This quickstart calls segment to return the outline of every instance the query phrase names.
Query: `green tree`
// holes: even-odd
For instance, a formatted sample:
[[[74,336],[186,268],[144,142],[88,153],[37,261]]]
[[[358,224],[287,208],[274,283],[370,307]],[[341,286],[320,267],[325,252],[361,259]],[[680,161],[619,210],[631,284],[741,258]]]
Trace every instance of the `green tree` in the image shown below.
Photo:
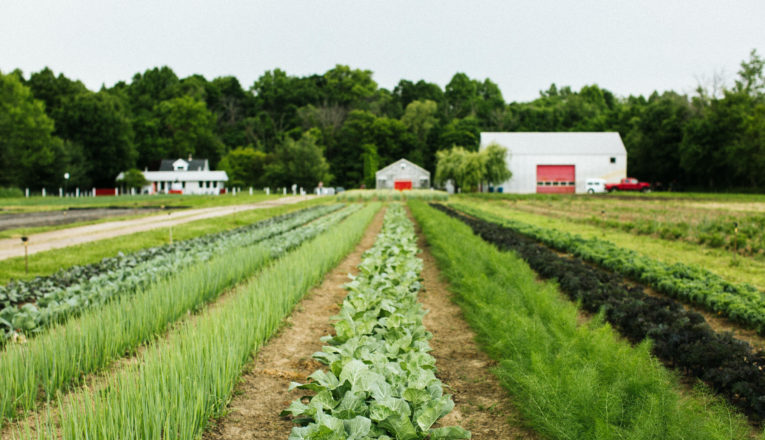
[[[438,120],[436,117],[437,111],[437,103],[431,100],[417,100],[408,104],[403,116],[401,118],[401,122],[416,136],[419,143],[424,144],[428,134],[433,127],[437,124]]]
[[[321,181],[326,185],[330,183],[332,177],[329,172],[329,165],[324,157],[322,147],[317,144],[317,135],[314,130],[306,132],[296,141],[286,136],[283,142],[275,149],[273,161],[266,166],[266,172],[269,182],[269,186],[284,186],[288,187],[294,184],[311,192]]]
[[[441,150],[436,153],[437,162],[435,176],[434,180],[437,185],[445,185],[450,179],[459,189],[462,181],[462,164],[465,160],[465,158],[470,152],[460,146],[455,146],[448,150]]]
[[[364,144],[362,146],[363,154],[362,152],[363,170],[363,179],[362,183],[368,188],[376,188],[376,173],[379,168],[379,156],[377,152],[377,147],[373,144]]]
[[[115,95],[104,91],[96,93],[90,92],[81,93],[64,101],[61,106],[58,131],[63,138],[82,147],[88,179],[80,184],[94,185],[100,187],[112,187],[119,173],[135,166],[137,157],[129,114],[122,101]]]
[[[324,75],[326,93],[325,96],[328,102],[348,107],[367,109],[367,104],[374,96],[377,90],[377,84],[372,78],[372,70],[351,69],[348,65],[337,65],[328,71]]]
[[[61,140],[53,136],[54,122],[45,114],[43,101],[34,99],[30,89],[24,85],[16,74],[0,74],[0,187],[15,186],[37,189],[43,187],[56,187],[63,180],[64,154]]]
[[[217,164],[224,152],[224,146],[214,133],[215,125],[215,117],[207,108],[205,103],[194,99],[188,96],[184,96],[160,102],[155,109],[159,119],[159,126],[157,144],[154,159],[185,157],[192,155],[201,158],[207,158],[213,166]]]
[[[218,168],[227,172],[229,179],[228,185],[232,187],[264,187],[268,185],[265,177],[265,173],[268,162],[268,156],[263,151],[258,151],[251,147],[240,147],[228,152],[220,161]]]
[[[136,168],[132,168],[126,171],[125,171],[121,179],[116,182],[123,185],[128,189],[135,189],[140,192],[141,188],[149,183],[142,172]]]
[[[479,86],[479,82],[471,79],[464,73],[456,73],[445,87],[446,113],[450,118],[463,118],[475,115],[476,107],[480,98],[478,92]]]
[[[497,144],[493,143],[480,152],[484,165],[485,173],[481,181],[494,185],[498,185],[506,181],[512,177],[512,173],[507,166],[508,154],[507,149]]]
[[[446,148],[453,145],[461,145],[471,151],[477,151],[479,146],[480,138],[480,128],[478,119],[472,116],[461,119],[454,119],[450,122],[441,128],[439,136],[439,148]]]

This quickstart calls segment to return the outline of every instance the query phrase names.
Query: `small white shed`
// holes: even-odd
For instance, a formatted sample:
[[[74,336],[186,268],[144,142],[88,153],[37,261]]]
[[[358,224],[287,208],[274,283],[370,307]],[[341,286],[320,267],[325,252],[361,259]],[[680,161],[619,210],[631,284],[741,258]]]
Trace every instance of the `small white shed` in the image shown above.
[[[400,190],[411,189],[422,189],[430,187],[430,172],[415,164],[405,159],[401,159],[376,172],[376,189],[396,189]]]
[[[493,189],[502,192],[517,193],[586,193],[586,180],[593,178],[601,178],[608,182],[616,182],[627,176],[627,153],[619,133],[615,132],[483,132],[481,135],[480,150],[493,143],[508,148],[508,167],[512,174],[512,178]]]

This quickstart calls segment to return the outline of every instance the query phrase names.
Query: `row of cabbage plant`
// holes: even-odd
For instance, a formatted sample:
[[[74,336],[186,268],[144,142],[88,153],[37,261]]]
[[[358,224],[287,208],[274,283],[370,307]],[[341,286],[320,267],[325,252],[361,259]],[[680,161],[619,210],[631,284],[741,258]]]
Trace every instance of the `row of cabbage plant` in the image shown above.
[[[283,414],[293,416],[295,421],[306,426],[294,427],[289,440],[336,438],[353,439],[470,439],[470,432],[456,426],[432,428],[436,422],[451,411],[454,405],[450,395],[444,394],[442,384],[436,376],[435,359],[428,354],[430,334],[422,324],[423,310],[416,297],[420,288],[419,274],[422,268],[422,260],[416,257],[418,250],[413,227],[401,205],[392,205],[387,212],[383,229],[373,247],[365,253],[358,276],[346,286],[349,291],[334,326],[336,334],[322,339],[329,344],[313,357],[328,366],[328,371],[318,370],[309,376],[310,382],[303,384],[293,383],[290,387],[313,391],[314,395],[295,400]]]
[[[145,249],[131,254],[107,258],[96,264],[68,268],[48,277],[39,277],[33,280],[13,282],[0,289],[0,345],[10,339],[18,340],[21,334],[28,338],[41,332],[51,325],[63,322],[89,308],[101,306],[116,297],[136,291],[165,278],[190,265],[203,263],[215,256],[236,248],[250,246],[272,237],[287,233],[297,227],[340,208],[342,205],[315,207],[262,221],[236,229],[208,235],[172,244]]]

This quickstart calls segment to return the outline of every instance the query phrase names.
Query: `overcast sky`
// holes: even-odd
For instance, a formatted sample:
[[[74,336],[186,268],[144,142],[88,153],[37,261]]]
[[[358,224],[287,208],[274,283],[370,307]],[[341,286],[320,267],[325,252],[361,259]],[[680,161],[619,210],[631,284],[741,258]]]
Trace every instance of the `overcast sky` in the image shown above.
[[[379,86],[392,89],[400,79],[425,80],[444,86],[457,71],[478,79],[490,78],[499,85],[507,102],[533,99],[552,83],[575,87],[595,83],[621,96],[671,89],[691,93],[700,81],[708,81],[719,72],[731,83],[752,48],[765,57],[765,0],[668,0],[488,1],[348,0],[325,1],[187,0],[0,0],[0,72],[21,68],[26,76],[47,66],[96,90],[153,67],[167,64],[181,77],[199,73],[210,79],[224,75],[235,75],[247,89],[264,71],[279,68],[298,76],[324,72],[338,64],[372,70]]]

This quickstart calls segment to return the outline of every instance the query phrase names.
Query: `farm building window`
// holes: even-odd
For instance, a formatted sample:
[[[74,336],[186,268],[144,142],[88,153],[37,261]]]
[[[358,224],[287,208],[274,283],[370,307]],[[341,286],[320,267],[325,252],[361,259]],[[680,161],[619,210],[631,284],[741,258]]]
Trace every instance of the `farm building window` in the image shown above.
[[[571,186],[575,186],[575,182],[571,181],[567,183]]]
[[[616,157],[611,157],[610,159],[610,163],[615,164],[616,162]]]

